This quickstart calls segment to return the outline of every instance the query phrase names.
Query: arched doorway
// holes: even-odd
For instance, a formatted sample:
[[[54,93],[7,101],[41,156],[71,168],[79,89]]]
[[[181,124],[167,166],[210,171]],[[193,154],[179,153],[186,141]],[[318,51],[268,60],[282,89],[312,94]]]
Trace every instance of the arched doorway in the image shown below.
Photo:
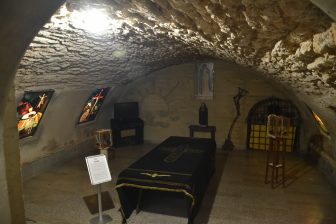
[[[249,112],[248,116],[247,139],[247,149],[260,150],[264,150],[268,149],[269,145],[269,138],[266,137],[266,130],[267,116],[270,114],[275,114],[285,116],[290,118],[291,122],[290,127],[288,131],[288,137],[285,142],[286,146],[286,151],[290,152],[294,151],[299,148],[299,126],[301,118],[299,111],[293,103],[287,100],[272,97],[261,101],[255,104]]]
[[[1,105],[0,112],[0,189],[0,223],[13,223],[18,224],[25,223],[22,189],[20,161],[20,154],[18,140],[16,110],[14,82],[13,83],[17,67],[24,52],[35,35],[42,27],[43,25],[51,16],[64,2],[64,0],[47,1],[39,0],[26,1],[10,0],[3,0],[1,3],[1,14],[2,18],[0,22],[0,41],[2,45],[0,52],[0,72],[1,76],[0,83],[0,101]]]

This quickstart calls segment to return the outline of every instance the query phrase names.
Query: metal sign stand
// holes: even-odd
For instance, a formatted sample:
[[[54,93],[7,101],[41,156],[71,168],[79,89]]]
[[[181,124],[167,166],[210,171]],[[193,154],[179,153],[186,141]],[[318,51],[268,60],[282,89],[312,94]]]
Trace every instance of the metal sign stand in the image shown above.
[[[90,224],[104,224],[108,223],[113,220],[112,219],[109,215],[103,215],[102,213],[102,209],[101,192],[101,184],[99,184],[97,185],[98,197],[98,202],[99,214],[98,216],[93,218],[90,220]]]
[[[101,184],[109,181],[112,179],[111,176],[108,166],[107,160],[105,155],[101,154],[102,155],[98,155],[86,157],[86,161],[88,168],[89,173],[92,186],[93,185],[97,185],[98,204],[99,216],[95,217],[90,220],[90,224],[104,224],[108,223],[113,220],[112,219],[109,215],[103,215],[102,213],[102,209],[101,188]]]

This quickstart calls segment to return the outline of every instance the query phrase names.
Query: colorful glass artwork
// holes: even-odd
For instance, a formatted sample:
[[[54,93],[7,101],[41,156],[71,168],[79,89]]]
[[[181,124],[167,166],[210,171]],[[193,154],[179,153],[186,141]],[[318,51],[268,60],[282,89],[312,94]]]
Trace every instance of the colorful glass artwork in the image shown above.
[[[80,116],[78,122],[80,124],[91,121],[93,121],[98,113],[103,103],[110,88],[108,87],[106,88],[100,88],[95,90],[90,96],[86,102],[85,106],[83,108]]]
[[[32,136],[34,135],[41,120],[49,103],[54,92],[54,90],[43,90],[41,91],[25,91],[23,96],[17,107],[18,127],[19,135],[20,139]]]

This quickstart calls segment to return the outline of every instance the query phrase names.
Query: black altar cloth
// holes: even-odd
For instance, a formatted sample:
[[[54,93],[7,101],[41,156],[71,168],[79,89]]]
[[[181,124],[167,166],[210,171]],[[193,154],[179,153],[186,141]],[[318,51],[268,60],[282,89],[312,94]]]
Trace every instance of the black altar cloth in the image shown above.
[[[207,185],[214,170],[214,160],[216,148],[216,144],[213,139],[201,138],[194,138],[173,136],[168,138],[156,147],[119,174],[117,181],[116,187],[119,197],[121,205],[121,209],[125,218],[128,218],[137,205],[138,194],[140,189],[174,192],[184,194],[188,202],[189,208],[188,215],[189,223],[192,223],[193,219],[197,213]]]

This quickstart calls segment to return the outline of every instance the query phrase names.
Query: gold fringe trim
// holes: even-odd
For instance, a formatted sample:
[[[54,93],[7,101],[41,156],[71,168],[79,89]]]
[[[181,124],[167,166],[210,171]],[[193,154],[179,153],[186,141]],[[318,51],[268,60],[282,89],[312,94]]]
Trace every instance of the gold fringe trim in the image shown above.
[[[171,182],[156,180],[151,180],[135,178],[120,177],[119,179],[118,177],[118,182],[119,180],[132,181],[144,182],[148,183],[161,184],[169,185],[173,186],[182,187],[192,190],[192,187],[187,184]]]
[[[146,186],[134,184],[122,183],[123,184],[116,185],[115,189],[122,187],[132,187],[144,189],[151,190],[157,190],[161,191],[176,192],[183,193],[187,196],[191,198],[192,202],[191,208],[192,207],[193,207],[195,203],[195,199],[193,195],[189,193],[184,189],[174,189],[166,188],[156,187]]]

